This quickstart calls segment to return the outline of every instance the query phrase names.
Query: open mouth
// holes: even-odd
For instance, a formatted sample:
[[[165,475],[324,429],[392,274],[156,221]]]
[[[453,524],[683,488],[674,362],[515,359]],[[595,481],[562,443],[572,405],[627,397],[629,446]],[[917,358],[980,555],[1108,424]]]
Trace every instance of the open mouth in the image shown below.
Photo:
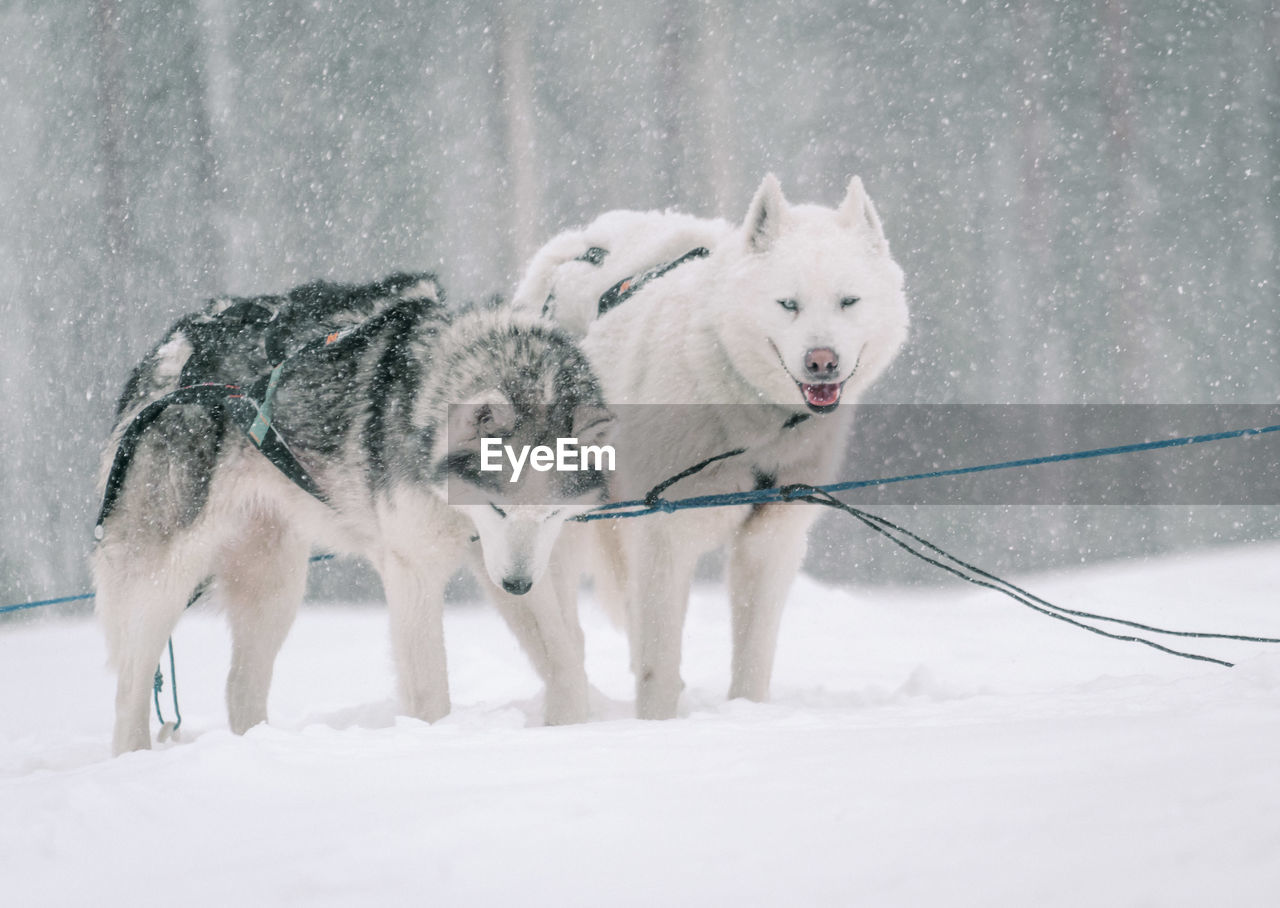
[[[776,345],[770,338],[770,343],[780,364],[800,390],[807,408],[814,413],[825,413],[835,409],[839,404],[844,385],[856,374],[860,362],[863,349],[859,350],[849,374],[840,382],[814,383],[807,383],[795,380]]]
[[[843,383],[828,383],[818,384],[798,383],[806,403],[810,410],[819,413],[826,412],[838,406],[843,386]]]

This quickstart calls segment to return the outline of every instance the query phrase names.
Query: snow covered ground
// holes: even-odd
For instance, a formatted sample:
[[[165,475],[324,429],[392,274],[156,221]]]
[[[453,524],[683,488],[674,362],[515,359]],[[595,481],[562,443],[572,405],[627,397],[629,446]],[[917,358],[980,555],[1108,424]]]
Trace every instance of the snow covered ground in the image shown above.
[[[591,604],[584,606],[589,673],[598,690],[592,723],[572,728],[539,728],[538,684],[494,610],[482,605],[452,608],[447,618],[454,714],[434,727],[395,716],[384,610],[374,607],[305,606],[277,666],[271,725],[232,737],[219,699],[229,651],[223,623],[208,606],[192,610],[175,634],[184,722],[181,741],[114,760],[107,756],[113,690],[93,621],[42,619],[0,626],[0,895],[4,905],[228,904],[1069,906],[1275,905],[1280,891],[1280,648],[1185,644],[1241,662],[1232,670],[1175,659],[1132,644],[1110,642],[1035,615],[1000,596],[956,583],[926,590],[833,589],[802,579],[785,615],[772,704],[727,703],[727,606],[720,588],[701,588],[692,605],[685,652],[686,717],[661,724],[632,720],[624,639]],[[1280,545],[1273,544],[1021,578],[1030,589],[1060,604],[1182,626],[1280,636]]]

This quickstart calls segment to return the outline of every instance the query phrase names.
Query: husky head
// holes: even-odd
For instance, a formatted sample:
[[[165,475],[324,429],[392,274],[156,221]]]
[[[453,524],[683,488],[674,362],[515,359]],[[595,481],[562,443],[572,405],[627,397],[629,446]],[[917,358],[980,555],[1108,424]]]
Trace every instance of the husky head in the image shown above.
[[[845,199],[837,209],[788,203],[772,173],[764,178],[738,231],[718,248],[720,286],[712,297],[721,310],[714,313],[725,352],[734,368],[768,401],[820,413],[835,409],[844,400],[853,400],[886,368],[905,340],[908,320],[901,268],[892,260],[880,219],[859,178],[850,180]]]
[[[462,334],[452,359],[439,365],[462,392],[461,401],[448,407],[444,437],[437,446],[436,477],[445,484],[445,499],[472,522],[489,580],[514,595],[526,593],[544,574],[553,546],[566,520],[603,503],[607,492],[607,472],[584,452],[607,443],[614,422],[585,356],[571,340],[547,323],[503,313],[481,313],[475,325],[457,324]],[[539,448],[557,452],[559,445],[575,455],[547,468],[545,459],[532,462]]]

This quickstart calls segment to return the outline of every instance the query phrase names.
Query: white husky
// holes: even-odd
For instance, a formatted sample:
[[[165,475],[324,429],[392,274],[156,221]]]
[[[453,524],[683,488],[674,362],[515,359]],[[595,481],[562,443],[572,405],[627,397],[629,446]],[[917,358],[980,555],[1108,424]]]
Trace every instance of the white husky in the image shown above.
[[[633,498],[695,463],[730,450],[743,450],[672,486],[669,496],[832,481],[841,461],[853,402],[887,367],[905,340],[908,323],[902,271],[892,259],[879,217],[856,176],[839,208],[788,204],[775,177],[764,178],[741,225],[668,213],[611,212],[585,228],[557,236],[535,255],[515,295],[515,306],[548,313],[573,334],[577,332],[603,386],[606,403],[620,415],[614,443],[625,464],[612,480],[614,497]],[[768,695],[782,606],[803,559],[815,508],[800,503],[682,511],[634,519],[594,522],[578,530],[603,598],[620,598],[625,605],[640,718],[666,718],[676,715],[680,691],[681,636],[691,579],[700,554],[727,544],[733,639],[731,696],[762,700]]]

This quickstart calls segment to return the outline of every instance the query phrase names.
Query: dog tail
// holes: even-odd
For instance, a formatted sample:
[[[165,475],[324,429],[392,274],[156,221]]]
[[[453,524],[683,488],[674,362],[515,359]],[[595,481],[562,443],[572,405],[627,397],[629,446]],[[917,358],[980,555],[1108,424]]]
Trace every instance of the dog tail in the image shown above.
[[[512,298],[512,309],[553,320],[563,330],[575,338],[583,336],[595,313],[589,304],[595,300],[579,293],[575,282],[570,280],[568,293],[559,292],[564,276],[561,269],[580,265],[589,269],[597,267],[607,251],[591,246],[585,230],[573,230],[558,235],[540,249],[529,262]]]

